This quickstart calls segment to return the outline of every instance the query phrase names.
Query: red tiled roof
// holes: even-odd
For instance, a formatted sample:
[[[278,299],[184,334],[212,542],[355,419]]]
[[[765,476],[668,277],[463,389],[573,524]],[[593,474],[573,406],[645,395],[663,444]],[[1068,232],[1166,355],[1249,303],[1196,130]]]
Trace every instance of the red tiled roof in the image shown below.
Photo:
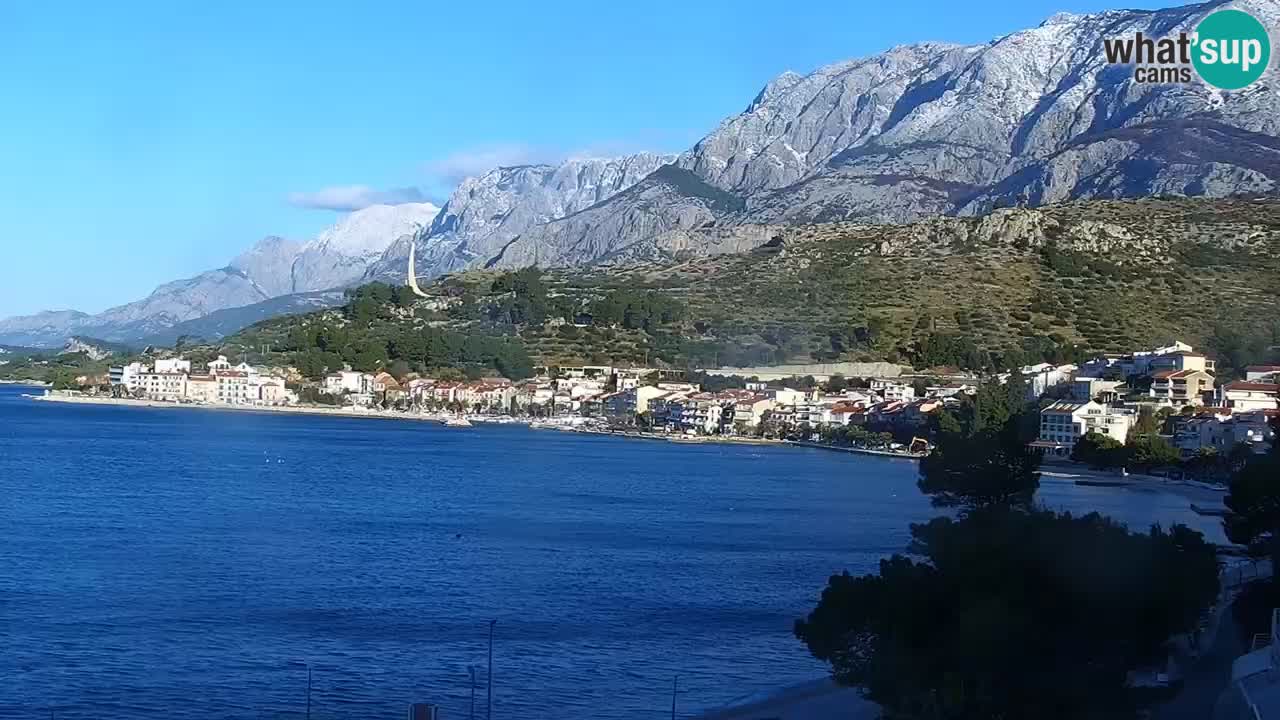
[[[831,407],[831,413],[854,413],[865,412],[865,408],[861,403],[847,402],[839,402]]]
[[[1280,392],[1280,384],[1239,381],[1235,381],[1224,386],[1224,390],[1237,390],[1254,391],[1276,393]]]
[[[1190,376],[1201,373],[1208,374],[1200,370],[1188,369],[1176,371],[1161,371],[1154,374],[1152,378],[1161,380],[1168,379],[1183,379]]]

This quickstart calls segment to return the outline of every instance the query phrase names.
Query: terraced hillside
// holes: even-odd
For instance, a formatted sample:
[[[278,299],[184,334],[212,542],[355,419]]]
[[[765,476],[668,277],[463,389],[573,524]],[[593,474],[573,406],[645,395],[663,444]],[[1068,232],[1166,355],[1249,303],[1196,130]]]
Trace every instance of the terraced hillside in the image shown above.
[[[636,265],[585,276],[559,275],[568,293],[596,292],[613,287],[653,287],[686,301],[693,337],[741,346],[762,344],[785,348],[789,356],[852,359],[909,358],[931,335],[967,335],[983,350],[1010,350],[1047,338],[1092,349],[1120,351],[1174,337],[1204,344],[1222,329],[1269,329],[1280,316],[1280,202],[1273,200],[1151,200],[1078,202],[1035,209],[1006,209],[975,219],[942,218],[904,226],[825,224],[778,230],[772,242],[749,253],[703,258],[676,265]]]
[[[449,328],[475,334],[518,336],[534,362],[553,365],[592,362],[669,364],[675,366],[756,365],[790,361],[887,360],[989,367],[1075,355],[1087,350],[1120,351],[1177,338],[1230,353],[1244,343],[1255,357],[1280,341],[1280,202],[1274,199],[1081,201],[1033,209],[1009,208],[976,218],[939,218],[908,225],[820,224],[770,230],[771,240],[747,253],[698,258],[672,264],[639,263],[583,270],[535,273],[541,305],[533,313],[512,308],[528,301],[508,280],[515,275],[489,271],[449,276],[429,287],[433,298],[388,321]],[[254,347],[314,315],[257,325],[239,341]],[[658,320],[645,297],[677,301]]]

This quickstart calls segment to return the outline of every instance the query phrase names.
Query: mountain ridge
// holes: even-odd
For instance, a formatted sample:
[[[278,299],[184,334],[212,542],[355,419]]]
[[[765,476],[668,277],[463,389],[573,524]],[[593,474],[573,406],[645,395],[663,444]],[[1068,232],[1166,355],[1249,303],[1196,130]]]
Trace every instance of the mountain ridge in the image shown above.
[[[630,258],[627,263],[586,268],[546,268],[515,281],[503,270],[467,270],[424,284],[426,297],[406,307],[393,300],[382,310],[357,321],[349,312],[323,312],[262,322],[224,341],[236,353],[271,346],[276,361],[296,361],[297,339],[331,324],[363,342],[341,356],[365,358],[371,370],[396,358],[398,336],[428,327],[520,340],[535,364],[560,367],[587,364],[683,368],[753,367],[784,363],[909,362],[919,367],[946,365],[999,369],[1090,352],[1126,352],[1179,339],[1217,351],[1223,372],[1261,361],[1280,345],[1280,198],[1074,200],[1037,207],[1002,208],[978,216],[932,217],[909,225],[844,222],[757,228],[762,241],[749,251],[670,259]],[[538,314],[512,313],[512,287],[542,288]],[[646,308],[664,307],[666,319],[654,327],[628,316],[626,306],[642,318]]]
[[[788,71],[768,83],[742,113],[732,116],[679,157],[675,164],[746,203],[743,210],[723,213],[671,190],[658,206],[650,196],[637,201],[621,193],[597,208],[598,219],[546,224],[522,236],[502,253],[501,265],[565,256],[582,247],[599,253],[574,259],[584,265],[634,244],[653,244],[664,232],[694,232],[702,225],[796,224],[850,220],[903,223],[935,215],[973,215],[1011,204],[1043,204],[1078,199],[1174,194],[1222,197],[1239,193],[1275,193],[1280,177],[1273,140],[1280,129],[1280,106],[1273,72],[1246,90],[1227,94],[1198,82],[1185,85],[1143,85],[1132,80],[1130,67],[1107,65],[1100,45],[1103,38],[1140,31],[1152,37],[1192,28],[1204,14],[1223,7],[1241,7],[1273,26],[1280,17],[1280,4],[1272,0],[1209,3],[1149,11],[1114,10],[1084,15],[1057,13],[1035,28],[1012,33],[983,44],[920,43],[895,47],[878,55],[831,64],[804,76]],[[1214,152],[1193,153],[1197,143],[1215,142]],[[628,216],[627,228],[608,220],[613,216]]]
[[[1280,191],[1280,83],[1273,71],[1242,91],[1222,92],[1202,83],[1151,85],[1133,81],[1131,67],[1107,65],[1102,40],[1141,31],[1153,38],[1189,29],[1210,12],[1227,6],[1244,9],[1271,27],[1280,25],[1280,0],[1214,0],[1200,4],[1154,10],[1111,10],[1090,14],[1056,13],[1038,25],[977,44],[921,42],[823,66],[804,75],[788,70],[767,82],[741,112],[727,117],[693,146],[678,154],[638,153],[611,158],[571,158],[560,163],[505,166],[463,180],[442,207],[352,213],[404,213],[396,222],[381,221],[373,235],[352,231],[345,244],[318,237],[301,244],[269,236],[224,268],[158,287],[154,296],[93,316],[43,314],[0,321],[0,341],[21,344],[71,331],[109,339],[160,334],[167,328],[232,307],[256,306],[270,299],[376,280],[403,282],[410,245],[416,249],[417,273],[424,279],[474,268],[589,267],[713,256],[752,249],[776,236],[778,228],[849,221],[905,225],[931,217],[977,217],[1002,207],[1047,205],[1076,200],[1162,196],[1272,195]]]
[[[440,210],[430,203],[408,203],[400,205],[375,205],[350,213],[306,243],[272,235],[264,238],[220,268],[160,284],[144,298],[90,315],[79,311],[48,311],[0,320],[0,342],[24,346],[57,347],[73,336],[88,336],[112,342],[136,342],[163,337],[177,337],[169,330],[207,317],[213,319],[190,327],[226,333],[240,329],[229,318],[244,317],[248,323],[262,318],[258,311],[269,307],[281,312],[315,308],[313,294],[358,283],[381,252],[375,246],[408,236]],[[296,295],[296,300],[271,303],[274,299]],[[251,308],[239,313],[223,312],[239,308]]]

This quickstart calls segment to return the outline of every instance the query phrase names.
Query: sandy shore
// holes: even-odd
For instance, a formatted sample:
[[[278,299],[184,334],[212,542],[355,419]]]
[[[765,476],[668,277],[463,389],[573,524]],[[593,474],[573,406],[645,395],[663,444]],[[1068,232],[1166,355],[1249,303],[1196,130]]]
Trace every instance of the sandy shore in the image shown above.
[[[443,423],[446,417],[432,414],[421,414],[381,410],[327,407],[323,406],[268,406],[176,403],[170,402],[86,396],[49,395],[30,395],[31,399],[42,402],[115,406],[138,408],[179,409],[205,410],[231,412],[298,414],[354,418],[420,421]]]
[[[1183,496],[1192,502],[1220,505],[1228,490],[1225,485],[1213,485],[1193,480],[1182,480],[1138,473],[1123,475],[1115,471],[1095,470],[1085,465],[1078,465],[1058,463],[1047,463],[1042,465],[1040,471],[1042,483],[1051,482],[1094,483],[1103,482],[1105,487],[1159,490]]]

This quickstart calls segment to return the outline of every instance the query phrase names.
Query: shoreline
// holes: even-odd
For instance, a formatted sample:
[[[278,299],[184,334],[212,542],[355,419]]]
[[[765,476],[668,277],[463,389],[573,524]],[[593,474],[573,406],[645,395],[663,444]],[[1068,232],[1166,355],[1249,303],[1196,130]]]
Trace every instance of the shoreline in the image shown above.
[[[391,411],[358,410],[320,406],[276,406],[180,403],[162,401],[80,396],[40,395],[26,395],[28,399],[38,402],[160,409],[180,409],[253,413],[270,413],[370,419],[444,423],[447,418],[436,415],[402,413]]]
[[[367,419],[398,420],[443,424],[454,416],[441,414],[418,414],[393,411],[295,405],[280,406],[182,403],[124,398],[46,394],[36,395],[32,394],[23,396],[37,402],[44,402],[137,408],[205,410],[250,413],[272,413]],[[680,444],[724,444],[784,447],[788,446],[918,460],[919,456],[887,451],[829,446],[813,443],[764,438],[729,436],[699,436],[633,431],[614,431],[564,425],[560,426],[545,424],[544,420],[515,418],[511,416],[495,416],[503,419],[490,421],[474,416],[464,416],[476,424],[517,424],[540,430],[545,429],[589,435],[594,435],[636,440],[662,441]]]
[[[804,441],[725,435],[686,435],[674,433],[662,433],[616,430],[603,430],[569,426],[559,427],[550,427],[533,423],[533,429],[553,429],[565,432],[617,437],[630,439],[663,441],[681,444],[727,444],[784,447],[793,447],[886,457],[917,461],[924,455],[890,451],[829,445]]]
[[[419,414],[380,410],[361,410],[321,406],[272,406],[178,403],[152,400],[47,394],[23,394],[25,398],[38,402],[160,409],[182,409],[224,412],[260,413],[435,423],[442,426],[455,416],[444,414]],[[733,436],[701,436],[594,429],[585,427],[547,425],[543,420],[497,416],[492,420],[468,416],[475,425],[499,424],[520,425],[537,430],[548,430],[633,440],[661,441],[687,445],[714,444],[802,448],[920,462],[922,456],[891,451],[846,447],[799,441]],[[1170,492],[1190,500],[1202,502],[1215,509],[1220,506],[1227,488],[1188,480],[1175,480],[1158,476],[1139,474],[1120,475],[1081,466],[1059,463],[1045,463],[1040,470],[1041,481],[1087,485],[1122,490],[1146,489]]]

